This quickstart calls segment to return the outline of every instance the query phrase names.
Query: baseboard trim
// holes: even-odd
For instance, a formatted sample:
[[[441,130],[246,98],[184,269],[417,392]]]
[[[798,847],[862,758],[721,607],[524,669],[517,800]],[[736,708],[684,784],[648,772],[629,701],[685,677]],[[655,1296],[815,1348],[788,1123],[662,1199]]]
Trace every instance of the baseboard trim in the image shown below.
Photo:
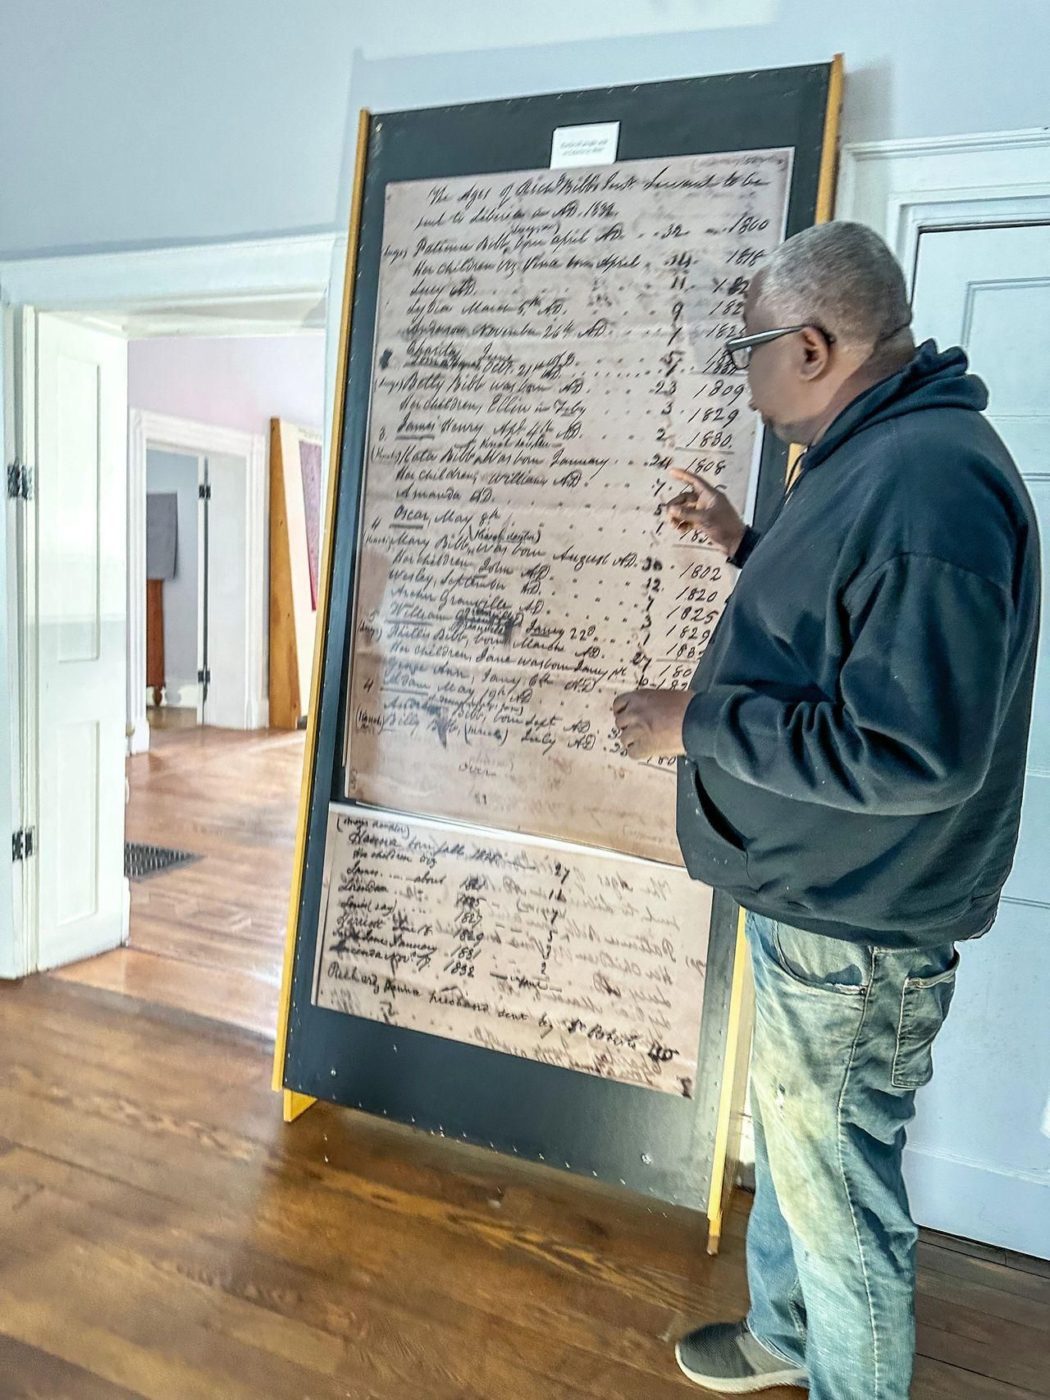
[[[987,1164],[959,1159],[908,1147],[904,1154],[904,1171],[915,1221],[926,1228],[1044,1259],[1050,1259],[1050,1180],[1023,1173],[1005,1172]]]

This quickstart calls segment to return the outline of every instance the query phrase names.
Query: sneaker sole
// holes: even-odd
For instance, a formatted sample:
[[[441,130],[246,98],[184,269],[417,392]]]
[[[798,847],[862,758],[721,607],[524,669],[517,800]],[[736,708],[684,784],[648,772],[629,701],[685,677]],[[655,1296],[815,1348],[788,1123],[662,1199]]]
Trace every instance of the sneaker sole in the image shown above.
[[[807,1388],[807,1377],[805,1372],[794,1368],[788,1368],[781,1372],[771,1373],[744,1378],[726,1379],[702,1375],[694,1371],[683,1362],[678,1345],[675,1351],[677,1364],[684,1375],[696,1385],[724,1395],[753,1394],[779,1387],[790,1387]]]

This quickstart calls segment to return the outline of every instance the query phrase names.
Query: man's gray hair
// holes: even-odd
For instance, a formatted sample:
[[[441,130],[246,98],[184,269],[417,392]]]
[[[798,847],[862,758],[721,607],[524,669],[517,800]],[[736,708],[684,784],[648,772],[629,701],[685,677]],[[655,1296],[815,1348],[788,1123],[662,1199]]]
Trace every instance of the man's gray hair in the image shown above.
[[[807,228],[780,245],[763,265],[759,301],[778,325],[815,324],[831,334],[845,347],[858,350],[898,344],[912,319],[902,269],[889,247],[873,230],[854,222],[834,221]]]

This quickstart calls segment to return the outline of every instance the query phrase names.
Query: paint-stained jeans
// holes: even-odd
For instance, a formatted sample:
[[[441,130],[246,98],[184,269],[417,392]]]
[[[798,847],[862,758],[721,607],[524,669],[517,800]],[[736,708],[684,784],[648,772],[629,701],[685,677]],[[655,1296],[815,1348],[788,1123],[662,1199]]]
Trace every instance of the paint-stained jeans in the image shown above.
[[[752,1070],[752,1097],[756,1137],[756,1196],[748,1234],[748,1267],[752,1304],[748,1322],[754,1335],[772,1351],[809,1370],[811,1400],[908,1400],[913,1365],[916,1229],[910,1217],[900,1166],[906,1125],[913,1115],[914,1093],[932,1074],[931,1047],[952,999],[957,955],[952,944],[904,953],[818,936],[754,914],[746,915],[756,985],[756,1023]]]

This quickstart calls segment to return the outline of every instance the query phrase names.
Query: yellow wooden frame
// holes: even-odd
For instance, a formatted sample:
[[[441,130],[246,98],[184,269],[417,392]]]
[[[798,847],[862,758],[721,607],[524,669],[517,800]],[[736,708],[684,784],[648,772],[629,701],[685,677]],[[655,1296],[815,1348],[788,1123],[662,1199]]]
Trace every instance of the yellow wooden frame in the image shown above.
[[[744,910],[739,913],[726,1040],[726,1047],[708,1206],[708,1253],[718,1253],[726,1211],[734,1188],[738,1167],[753,1025],[754,995],[744,923]],[[841,110],[844,88],[844,55],[836,54],[831,63],[814,223],[828,222],[833,216]],[[788,453],[786,484],[791,485],[803,448],[794,443]]]
[[[316,620],[311,594],[308,530],[299,447],[302,441],[320,443],[319,434],[276,416],[270,420],[270,458],[269,713],[270,727],[288,730],[298,729],[306,712],[311,682]]]
[[[355,172],[346,257],[325,514],[324,538],[319,579],[319,589],[305,749],[285,943],[273,1069],[273,1091],[283,1094],[284,1121],[291,1122],[310,1107],[316,1099],[284,1088],[284,1072],[291,1007],[291,994],[306,855],[307,836],[314,781],[320,710],[321,677],[330,610],[330,584],[334,553],[334,535],[344,437],[345,402],[354,288],[360,235],[367,154],[371,122],[371,112],[363,108],[359,116]]]

